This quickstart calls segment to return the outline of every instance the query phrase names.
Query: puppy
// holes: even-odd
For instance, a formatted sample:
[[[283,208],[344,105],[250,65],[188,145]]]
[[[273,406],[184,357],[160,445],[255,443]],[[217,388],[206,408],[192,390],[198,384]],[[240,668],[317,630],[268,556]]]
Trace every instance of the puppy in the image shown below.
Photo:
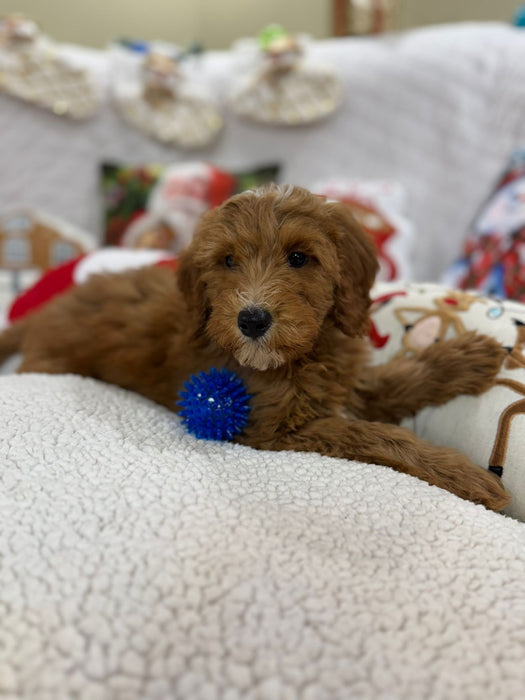
[[[499,512],[510,500],[499,479],[456,451],[424,442],[395,423],[429,405],[439,405],[462,393],[479,394],[492,386],[505,352],[491,338],[471,333],[430,346],[414,359],[401,358],[381,367],[368,367],[369,292],[378,268],[374,247],[343,204],[327,202],[301,188],[273,186],[237,195],[202,217],[192,243],[181,255],[178,273],[158,266],[114,275],[98,275],[6,330],[0,338],[0,359],[18,350],[24,355],[21,372],[72,373],[89,376],[133,390],[174,411],[179,390],[191,374],[214,367],[235,370],[252,396],[249,424],[236,441],[258,449],[312,451],[330,456],[381,464],[420,478],[471,501]]]

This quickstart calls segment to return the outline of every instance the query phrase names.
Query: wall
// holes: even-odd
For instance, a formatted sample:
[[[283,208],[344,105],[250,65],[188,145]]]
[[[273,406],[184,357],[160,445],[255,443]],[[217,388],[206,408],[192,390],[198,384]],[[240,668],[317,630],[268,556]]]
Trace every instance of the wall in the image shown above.
[[[516,7],[520,4],[519,0],[404,0],[400,0],[399,25],[401,29],[427,24],[474,20],[479,21],[501,21],[508,22],[512,20]]]
[[[96,46],[103,46],[115,38],[124,36],[147,39],[161,39],[185,45],[197,39],[209,48],[227,48],[236,37],[253,36],[269,23],[280,22],[292,31],[305,32],[319,38],[327,36],[331,33],[331,2],[324,0],[223,0],[16,0],[0,0],[0,16],[16,9],[38,21],[43,29],[57,40]]]
[[[45,31],[58,40],[94,46],[103,46],[113,39],[124,36],[148,39],[161,39],[185,45],[199,39],[207,48],[225,48],[237,37],[256,35],[267,23],[280,22],[292,31],[308,33],[319,39],[331,35],[332,17],[332,0],[0,0],[0,16],[16,9],[37,20]],[[497,20],[508,21],[514,14],[516,0],[400,0],[399,26],[403,28],[438,22],[469,20]]]

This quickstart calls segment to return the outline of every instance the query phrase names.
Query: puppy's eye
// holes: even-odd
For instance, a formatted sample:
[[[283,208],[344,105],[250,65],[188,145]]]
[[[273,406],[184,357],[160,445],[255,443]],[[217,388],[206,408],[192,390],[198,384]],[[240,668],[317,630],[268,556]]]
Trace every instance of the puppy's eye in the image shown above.
[[[235,265],[235,261],[233,255],[226,255],[224,259],[224,264],[226,267],[232,269]]]
[[[299,251],[293,251],[288,257],[287,261],[289,265],[293,268],[299,268],[303,267],[308,263],[309,259],[308,255]]]

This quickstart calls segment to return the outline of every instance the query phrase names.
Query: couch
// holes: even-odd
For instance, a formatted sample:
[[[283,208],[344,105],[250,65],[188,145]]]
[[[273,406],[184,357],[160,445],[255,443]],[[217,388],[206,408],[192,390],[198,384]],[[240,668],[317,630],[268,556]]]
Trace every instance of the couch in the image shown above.
[[[388,700],[515,698],[525,696],[525,525],[512,516],[492,513],[423,482],[383,467],[296,453],[266,453],[231,444],[200,441],[187,434],[176,415],[122,389],[74,376],[25,375],[0,377],[0,695],[15,700],[116,700],[221,699]],[[377,39],[340,39],[313,43],[313,53],[336,67],[346,90],[342,108],[324,123],[292,129],[254,126],[229,115],[220,141],[198,157],[232,168],[280,160],[283,180],[307,186],[322,177],[385,178],[401,183],[406,194],[406,212],[414,224],[413,280],[435,283],[458,253],[467,226],[515,147],[523,144],[525,133],[525,36],[518,29],[496,24],[435,27]],[[85,124],[72,123],[0,96],[0,209],[17,203],[42,207],[99,237],[98,166],[102,160],[178,162],[189,155],[165,148],[127,127],[109,105],[110,79],[106,52],[68,47],[71,57],[94,72],[103,101],[100,114]],[[202,72],[219,99],[226,92],[235,63],[230,52],[212,52],[202,57]],[[396,286],[377,290],[378,299],[400,291]],[[468,408],[476,416],[478,398]]]

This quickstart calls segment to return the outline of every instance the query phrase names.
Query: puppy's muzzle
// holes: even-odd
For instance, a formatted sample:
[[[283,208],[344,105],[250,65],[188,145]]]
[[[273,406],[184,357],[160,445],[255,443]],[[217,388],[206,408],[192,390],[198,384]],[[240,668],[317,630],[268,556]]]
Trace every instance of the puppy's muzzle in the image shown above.
[[[240,330],[247,338],[256,339],[262,337],[272,324],[272,316],[267,310],[259,307],[250,307],[239,311],[237,323]]]

